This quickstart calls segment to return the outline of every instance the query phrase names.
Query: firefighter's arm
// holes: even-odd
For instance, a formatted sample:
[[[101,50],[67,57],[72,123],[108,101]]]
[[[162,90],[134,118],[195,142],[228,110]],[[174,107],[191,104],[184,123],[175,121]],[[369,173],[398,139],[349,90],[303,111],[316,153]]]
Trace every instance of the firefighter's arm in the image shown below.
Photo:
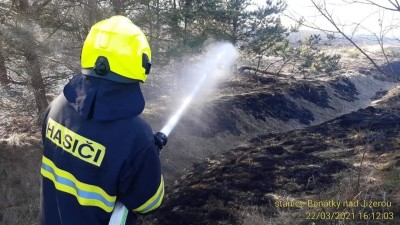
[[[123,203],[128,209],[140,214],[145,214],[154,210],[160,206],[164,195],[164,183],[161,171],[161,167],[158,153],[158,149],[153,142],[130,161],[127,163],[125,167],[119,183],[119,201]]]

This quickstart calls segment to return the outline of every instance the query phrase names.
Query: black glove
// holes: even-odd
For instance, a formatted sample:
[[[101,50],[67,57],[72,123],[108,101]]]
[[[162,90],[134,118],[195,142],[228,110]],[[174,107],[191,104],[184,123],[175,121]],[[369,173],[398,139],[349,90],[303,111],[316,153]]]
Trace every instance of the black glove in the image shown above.
[[[163,133],[161,132],[157,132],[154,136],[155,143],[158,147],[160,150],[166,145],[168,140],[167,136]]]

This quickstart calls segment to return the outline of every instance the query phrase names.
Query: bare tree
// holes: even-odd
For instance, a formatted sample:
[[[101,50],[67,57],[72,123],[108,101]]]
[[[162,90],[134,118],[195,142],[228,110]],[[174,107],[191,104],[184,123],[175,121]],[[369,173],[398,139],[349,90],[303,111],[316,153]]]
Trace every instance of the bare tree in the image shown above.
[[[376,60],[372,59],[370,55],[365,51],[356,43],[353,41],[352,37],[347,35],[339,26],[337,22],[334,20],[332,15],[328,10],[325,2],[322,4],[318,4],[314,1],[316,0],[311,0],[312,3],[315,7],[321,14],[324,17],[333,25],[337,32],[338,32],[345,38],[363,54],[379,71],[384,74],[385,73],[375,61]]]
[[[386,75],[387,71],[382,69],[382,63],[376,58],[377,56],[365,49],[358,43],[355,40],[356,33],[361,29],[368,33],[373,37],[374,37],[377,43],[380,47],[380,58],[383,58],[385,64],[389,64],[394,60],[389,55],[385,47],[385,41],[389,34],[400,27],[396,24],[384,25],[383,20],[384,22],[383,14],[388,11],[395,12],[400,12],[399,2],[396,0],[343,0],[341,1],[349,6],[353,6],[356,7],[362,5],[367,5],[375,8],[379,12],[378,24],[381,30],[375,31],[368,28],[368,26],[363,25],[364,20],[370,17],[370,15],[352,25],[353,29],[351,33],[346,32],[344,28],[349,28],[349,25],[344,25],[336,18],[334,16],[333,12],[327,4],[326,0],[309,0],[322,17],[332,25],[333,29],[331,30],[325,27],[321,27],[311,21],[301,21],[302,25],[322,31],[328,34],[333,33],[337,33],[341,35],[359,51],[362,55],[366,57],[375,68],[382,73]],[[297,21],[301,19],[288,15],[289,17]]]
[[[374,0],[346,0],[344,1],[350,4],[352,4],[357,3],[362,4],[375,6],[382,9],[386,10],[395,11],[400,11],[400,4],[398,0],[382,0],[378,1]]]

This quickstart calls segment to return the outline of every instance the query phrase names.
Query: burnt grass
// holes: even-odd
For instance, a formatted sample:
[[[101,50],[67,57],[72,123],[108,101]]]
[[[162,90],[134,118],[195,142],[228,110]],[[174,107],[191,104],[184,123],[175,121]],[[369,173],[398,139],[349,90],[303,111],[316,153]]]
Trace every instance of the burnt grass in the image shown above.
[[[349,78],[342,77],[335,80],[330,81],[329,84],[335,91],[336,92],[335,96],[337,96],[337,97],[347,101],[354,101],[358,99],[357,95],[359,95],[359,93],[355,86],[351,81]]]
[[[240,135],[244,133],[251,132],[251,127],[247,128],[239,125],[243,114],[247,115],[261,122],[265,122],[271,118],[277,119],[286,122],[292,120],[304,125],[308,125],[315,120],[313,112],[299,104],[297,100],[302,99],[322,108],[335,109],[330,104],[330,97],[323,83],[318,81],[312,82],[299,82],[294,85],[290,85],[287,81],[283,81],[275,78],[251,75],[251,77],[242,78],[239,80],[232,80],[219,84],[219,88],[224,92],[224,90],[228,93],[243,93],[236,95],[229,95],[218,98],[206,105],[202,106],[202,112],[194,116],[182,118],[182,122],[185,126],[196,127],[190,131],[191,135],[206,138],[211,138],[219,133],[228,131],[231,135]],[[332,87],[335,96],[346,101],[352,102],[358,99],[358,95],[360,94],[349,78],[341,77],[328,82],[328,85]]]
[[[268,118],[275,118],[286,122],[290,120],[295,120],[302,124],[309,125],[314,119],[313,113],[309,110],[296,104],[281,93],[270,93],[261,92],[255,93],[220,98],[204,108],[202,113],[194,121],[189,118],[183,118],[182,123],[196,128],[191,131],[192,135],[193,135],[205,138],[210,138],[221,132],[226,131],[234,135],[239,135],[249,130],[240,130],[238,127],[238,122],[242,118],[236,113],[239,111],[251,116],[255,119],[260,120],[265,122]],[[196,123],[196,121],[201,121],[202,124]]]
[[[400,61],[392,61],[394,62],[390,62],[383,66],[382,69],[386,74],[396,77],[399,77],[400,75]]]
[[[147,218],[146,222],[152,224],[241,224],[242,216],[240,212],[247,207],[255,206],[264,208],[263,214],[270,218],[276,216],[278,212],[274,206],[274,201],[268,194],[279,192],[284,192],[293,196],[300,194],[314,195],[315,196],[329,188],[335,183],[334,175],[342,171],[355,168],[344,160],[353,157],[357,154],[353,147],[369,145],[373,146],[370,153],[378,156],[384,153],[394,152],[398,147],[398,143],[394,141],[398,136],[398,129],[400,125],[400,115],[393,111],[382,108],[368,107],[332,120],[319,125],[289,132],[284,134],[270,134],[260,135],[248,141],[247,145],[233,149],[215,158],[203,163],[196,164],[193,171],[185,176],[173,187],[167,187],[167,194],[162,207],[158,212]],[[354,138],[354,132],[363,133],[372,133],[367,138]],[[314,153],[329,152],[334,156],[321,157]],[[398,205],[395,211],[400,212]],[[339,151],[344,149],[350,149],[347,151]],[[389,193],[397,191],[389,190]],[[372,220],[370,224],[376,224]]]
[[[323,108],[332,108],[329,104],[329,97],[324,86],[316,84],[306,84],[292,86],[283,81],[272,78],[265,78],[257,76],[250,80],[230,81],[220,84],[219,88],[223,90],[225,88],[228,92],[241,93],[239,94],[220,97],[209,104],[203,106],[202,112],[198,115],[186,117],[182,118],[181,125],[196,127],[190,131],[192,135],[204,138],[209,138],[213,137],[219,133],[228,131],[232,135],[240,135],[246,132],[251,131],[252,127],[239,127],[241,119],[241,114],[238,114],[239,111],[256,119],[265,122],[270,118],[274,118],[286,122],[293,120],[305,125],[309,125],[315,119],[312,112],[296,103],[296,99],[303,99]],[[257,89],[257,91],[249,92],[247,91]],[[294,98],[293,101],[290,97]]]
[[[313,103],[322,108],[329,108],[333,109],[333,107],[329,105],[329,100],[330,98],[324,86],[322,85],[312,85],[308,83],[302,83],[304,84],[299,84],[299,85],[290,89],[289,94],[291,97],[298,98],[302,98],[308,101]]]

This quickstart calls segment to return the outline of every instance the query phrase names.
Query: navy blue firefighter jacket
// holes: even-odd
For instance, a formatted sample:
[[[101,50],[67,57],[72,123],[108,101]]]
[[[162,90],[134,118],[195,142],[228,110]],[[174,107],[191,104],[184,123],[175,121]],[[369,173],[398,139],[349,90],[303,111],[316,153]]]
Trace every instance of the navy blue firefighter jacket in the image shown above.
[[[138,116],[144,110],[144,101],[138,84],[125,84],[78,74],[72,78],[63,91],[50,105],[45,115],[42,131],[44,150],[41,169],[42,179],[42,204],[41,225],[108,225],[116,200],[125,205],[129,210],[126,224],[135,224],[137,214],[145,214],[159,207],[164,194],[164,185],[157,147],[154,142],[153,133],[148,124]]]

